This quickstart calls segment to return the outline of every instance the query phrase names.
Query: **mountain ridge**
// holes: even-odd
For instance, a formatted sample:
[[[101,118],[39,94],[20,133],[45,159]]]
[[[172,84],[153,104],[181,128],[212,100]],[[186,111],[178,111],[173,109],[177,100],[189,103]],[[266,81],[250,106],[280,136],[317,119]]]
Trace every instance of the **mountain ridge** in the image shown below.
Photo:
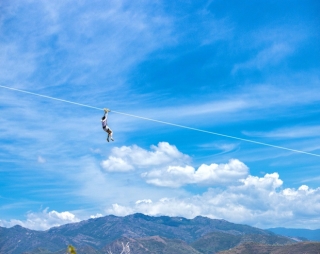
[[[307,239],[311,241],[320,241],[320,229],[316,229],[312,230],[310,229],[306,229],[290,228],[279,227],[275,228],[271,228],[267,229],[267,230],[277,234],[286,236],[291,237],[296,237],[303,238]]]
[[[131,247],[135,250],[134,254],[145,253],[190,253],[199,254],[227,250],[247,242],[256,242],[260,244],[285,245],[297,242],[287,237],[278,235],[269,231],[245,225],[232,223],[225,220],[211,219],[206,217],[198,216],[193,219],[188,219],[180,217],[159,216],[155,217],[137,213],[122,217],[111,215],[98,218],[93,218],[76,223],[66,224],[58,227],[54,227],[44,231],[37,231],[24,228],[20,226],[15,226],[11,228],[0,228],[0,253],[11,254],[18,254],[22,253],[35,254],[57,254],[64,253],[66,245],[71,244],[78,249],[78,253],[95,254],[106,253],[109,248],[117,251],[121,246],[119,241],[128,241]],[[181,252],[171,252],[175,250]]]

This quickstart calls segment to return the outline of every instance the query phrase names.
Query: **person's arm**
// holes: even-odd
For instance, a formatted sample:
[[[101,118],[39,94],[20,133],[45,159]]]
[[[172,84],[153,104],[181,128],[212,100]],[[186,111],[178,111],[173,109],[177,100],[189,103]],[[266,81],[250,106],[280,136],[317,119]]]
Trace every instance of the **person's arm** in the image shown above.
[[[104,108],[104,120],[102,121],[107,122],[108,112],[110,112],[110,110],[106,108]]]

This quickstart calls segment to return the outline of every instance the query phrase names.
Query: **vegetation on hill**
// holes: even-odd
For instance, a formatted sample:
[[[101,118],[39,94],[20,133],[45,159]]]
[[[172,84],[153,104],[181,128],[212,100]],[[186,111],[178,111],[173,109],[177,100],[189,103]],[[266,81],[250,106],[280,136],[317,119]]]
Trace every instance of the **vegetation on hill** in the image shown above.
[[[303,242],[287,245],[280,246],[266,245],[250,242],[252,243],[244,243],[232,249],[225,251],[218,252],[218,254],[305,254],[303,253],[310,254],[319,254],[320,252],[320,243],[318,242]]]
[[[295,243],[295,241],[287,237],[281,236],[268,231],[244,225],[231,223],[224,220],[216,220],[203,217],[197,217],[193,219],[187,219],[179,217],[170,217],[166,216],[154,217],[141,214],[135,214],[124,217],[110,216],[86,220],[78,223],[68,224],[45,231],[37,231],[31,230],[18,226],[11,228],[0,228],[1,232],[0,237],[0,253],[13,254],[65,254],[68,244],[76,247],[77,254],[99,254],[106,253],[119,254],[125,250],[129,253],[129,248],[133,254],[147,253],[180,254],[186,253],[191,254],[199,254],[214,253],[239,247],[243,248],[247,247],[253,248],[250,243],[254,243],[258,246],[277,246]],[[69,249],[69,254],[74,254],[75,250]]]

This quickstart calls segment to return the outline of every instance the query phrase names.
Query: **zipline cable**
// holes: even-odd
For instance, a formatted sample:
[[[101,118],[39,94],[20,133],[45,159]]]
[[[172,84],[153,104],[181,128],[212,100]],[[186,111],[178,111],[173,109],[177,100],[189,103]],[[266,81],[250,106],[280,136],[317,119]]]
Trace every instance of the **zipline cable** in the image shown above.
[[[141,119],[154,122],[186,129],[204,133],[234,139],[247,142],[265,146],[270,146],[268,147],[276,148],[293,152],[305,154],[313,156],[320,157],[320,155],[299,150],[293,149],[261,142],[256,141],[237,137],[223,134],[214,132],[186,126],[172,123],[154,119],[149,118],[135,115],[111,110],[111,112],[123,115]],[[59,101],[76,105],[93,109],[99,110],[103,110],[104,109],[84,104],[74,102],[57,98],[44,95],[31,92],[6,86],[0,85],[0,87],[7,89],[16,91],[41,97],[45,98]]]
[[[1,85],[0,86],[0,87],[16,91],[20,92],[37,96],[50,99],[55,100],[72,104],[76,105],[90,108],[100,110],[104,110],[96,107],[95,107],[79,103],[69,101],[53,97],[48,96],[35,93],[27,91],[14,88],[8,87]]]

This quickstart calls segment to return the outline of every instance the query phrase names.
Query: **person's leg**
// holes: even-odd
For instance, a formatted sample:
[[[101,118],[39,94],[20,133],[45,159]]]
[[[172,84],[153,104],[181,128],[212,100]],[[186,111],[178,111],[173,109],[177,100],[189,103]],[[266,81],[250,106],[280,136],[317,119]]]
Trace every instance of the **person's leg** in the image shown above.
[[[108,135],[107,139],[108,143],[110,138],[113,142],[114,140],[112,137],[112,131],[108,126],[106,130],[106,131],[108,134]]]
[[[113,137],[113,133],[111,129],[109,127],[109,132],[110,138],[113,142],[114,141]]]
[[[110,132],[109,134],[109,129],[110,128],[106,127],[102,129],[106,132],[107,132],[108,135],[107,140],[109,143],[109,138]]]

